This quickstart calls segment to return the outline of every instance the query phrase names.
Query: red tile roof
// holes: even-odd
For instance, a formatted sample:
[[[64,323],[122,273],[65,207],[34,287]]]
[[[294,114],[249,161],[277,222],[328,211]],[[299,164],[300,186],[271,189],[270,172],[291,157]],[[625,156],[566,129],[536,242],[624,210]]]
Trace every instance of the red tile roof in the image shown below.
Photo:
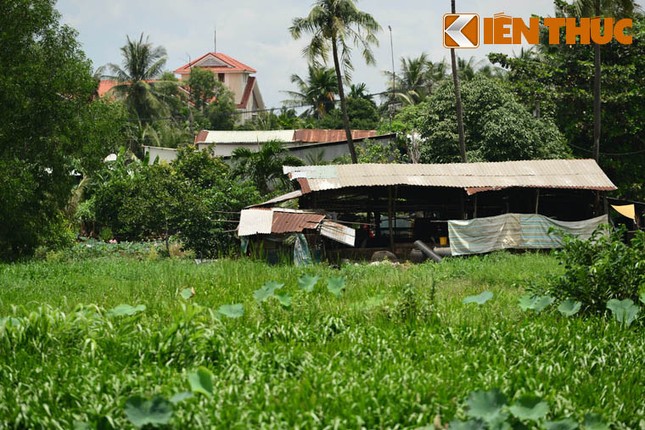
[[[119,84],[119,82],[115,80],[100,80],[98,88],[98,93],[99,97],[102,97],[107,93],[114,87]]]
[[[205,140],[208,136],[208,130],[201,130],[196,136],[194,142],[194,143],[198,143],[206,141]]]
[[[182,66],[174,71],[174,73],[184,75],[190,73],[190,69],[195,66],[211,70],[216,73],[236,73],[243,72],[254,73],[257,71],[249,66],[233,58],[222,53],[210,52],[189,63]],[[208,57],[212,57],[227,66],[199,66],[197,65]]]

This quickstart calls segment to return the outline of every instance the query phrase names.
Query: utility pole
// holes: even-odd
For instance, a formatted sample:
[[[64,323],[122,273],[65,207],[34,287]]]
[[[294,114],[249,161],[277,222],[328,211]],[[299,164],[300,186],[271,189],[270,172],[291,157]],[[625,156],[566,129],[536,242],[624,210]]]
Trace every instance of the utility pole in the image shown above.
[[[390,25],[388,25],[390,36],[391,53],[392,69],[392,93],[391,98],[392,98],[390,106],[390,125],[392,122],[394,114],[396,88],[395,67],[394,55],[393,48],[393,44],[392,29]]]
[[[456,109],[459,141],[460,153],[463,164],[467,162],[464,127],[463,122],[463,111],[457,66],[457,62],[455,49],[451,47],[451,63],[454,87],[456,102]],[[455,0],[451,0],[451,13],[455,15],[456,9]]]

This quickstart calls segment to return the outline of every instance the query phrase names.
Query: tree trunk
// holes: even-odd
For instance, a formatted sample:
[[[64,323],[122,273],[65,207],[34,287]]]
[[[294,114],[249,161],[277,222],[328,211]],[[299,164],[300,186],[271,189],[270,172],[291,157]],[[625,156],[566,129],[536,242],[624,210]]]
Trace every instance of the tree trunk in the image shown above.
[[[336,40],[332,38],[332,50],[337,82],[343,120],[343,125],[345,130],[347,142],[349,148],[352,164],[358,164],[357,157],[354,145],[348,116],[343,84],[338,56],[338,50]]]
[[[462,162],[466,163],[467,161],[465,138],[463,119],[463,109],[457,67],[457,63],[455,49],[451,48],[451,63],[454,87],[456,103],[456,109],[460,151]],[[451,10],[454,15],[456,12],[455,0],[451,0]]]

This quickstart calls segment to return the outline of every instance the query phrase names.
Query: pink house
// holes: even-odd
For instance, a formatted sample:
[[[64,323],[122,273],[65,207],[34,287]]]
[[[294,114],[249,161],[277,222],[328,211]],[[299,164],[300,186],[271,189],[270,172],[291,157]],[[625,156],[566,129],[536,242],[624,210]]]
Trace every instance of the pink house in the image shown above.
[[[175,70],[174,73],[179,76],[180,81],[187,81],[190,75],[191,68],[196,67],[210,71],[217,76],[217,79],[228,87],[234,95],[234,100],[238,110],[249,113],[243,114],[242,119],[248,119],[253,116],[253,112],[264,109],[265,107],[256,78],[252,74],[256,73],[255,69],[233,58],[222,53],[210,52],[183,66]]]

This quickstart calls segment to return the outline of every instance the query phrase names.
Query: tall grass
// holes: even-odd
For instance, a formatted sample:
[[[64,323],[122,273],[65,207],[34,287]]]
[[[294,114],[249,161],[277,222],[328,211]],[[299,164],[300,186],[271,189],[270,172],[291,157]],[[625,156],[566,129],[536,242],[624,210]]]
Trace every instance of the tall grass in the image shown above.
[[[177,428],[414,428],[430,424],[438,413],[446,420],[463,415],[463,399],[473,390],[497,388],[514,397],[527,393],[543,396],[552,406],[552,415],[582,417],[589,412],[599,413],[616,428],[637,428],[644,413],[643,401],[645,340],[640,326],[627,330],[608,320],[596,317],[567,319],[555,313],[532,314],[522,312],[516,304],[526,285],[560,269],[553,258],[544,254],[513,255],[502,253],[476,258],[448,260],[416,266],[350,265],[338,269],[322,266],[307,268],[268,266],[257,262],[224,260],[200,265],[184,260],[136,261],[117,257],[64,263],[45,262],[0,266],[0,353],[0,428],[71,428],[75,422],[129,427],[123,411],[125,401],[134,394],[171,396],[188,388],[186,373],[205,365],[214,375],[214,398],[196,397],[177,405],[171,424]],[[289,309],[272,300],[258,305],[252,292],[270,280],[282,282],[293,300]],[[144,313],[116,318],[105,311],[123,303],[147,305]],[[243,303],[245,312],[241,319],[226,319],[215,311],[220,305]],[[326,278],[344,276],[347,286],[340,299],[326,292]],[[322,277],[312,294],[297,289],[297,279],[305,273]],[[486,290],[496,296],[483,306],[461,304],[464,297]],[[186,288],[194,288],[195,296],[187,302],[179,293]]]

